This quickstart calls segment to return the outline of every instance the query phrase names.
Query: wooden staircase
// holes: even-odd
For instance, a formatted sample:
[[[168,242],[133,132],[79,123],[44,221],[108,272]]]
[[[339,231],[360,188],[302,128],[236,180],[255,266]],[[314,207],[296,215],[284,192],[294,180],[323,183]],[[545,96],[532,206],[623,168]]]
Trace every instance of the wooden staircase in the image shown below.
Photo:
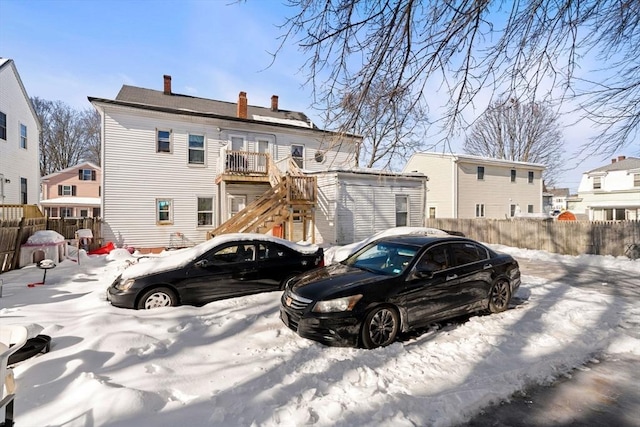
[[[305,176],[299,170],[292,173],[271,180],[272,187],[259,198],[249,204],[241,211],[215,229],[207,233],[207,237],[211,238],[217,235],[238,232],[249,232],[266,233],[276,226],[281,226],[288,231],[286,238],[292,240],[294,223],[293,219],[294,215],[302,221],[304,230],[309,222],[314,223],[314,211],[317,198],[317,184],[316,177]]]

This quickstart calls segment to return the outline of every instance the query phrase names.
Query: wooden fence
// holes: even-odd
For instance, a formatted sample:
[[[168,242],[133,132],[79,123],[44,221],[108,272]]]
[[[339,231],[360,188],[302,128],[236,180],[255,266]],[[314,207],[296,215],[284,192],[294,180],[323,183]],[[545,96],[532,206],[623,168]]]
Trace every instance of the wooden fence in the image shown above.
[[[68,219],[28,218],[21,218],[23,219],[0,220],[0,273],[17,268],[19,260],[19,250],[21,246],[27,242],[28,238],[37,231],[46,230],[53,230],[60,234],[67,240],[71,240],[75,239],[75,232],[80,229],[91,229],[94,237],[89,249],[94,249],[98,247],[102,244],[101,231],[101,222],[100,218]]]
[[[551,221],[529,220],[465,219],[425,219],[425,226],[442,229],[462,232],[468,237],[484,242],[528,249],[539,250],[562,254],[573,255],[587,254],[621,256],[625,256],[625,250],[632,244],[640,245],[640,221],[604,221],[600,222],[584,221]]]

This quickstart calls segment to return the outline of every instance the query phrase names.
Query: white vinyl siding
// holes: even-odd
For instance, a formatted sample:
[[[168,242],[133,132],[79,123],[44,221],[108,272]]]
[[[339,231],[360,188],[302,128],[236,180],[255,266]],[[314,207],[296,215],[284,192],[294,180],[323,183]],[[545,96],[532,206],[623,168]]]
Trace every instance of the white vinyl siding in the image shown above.
[[[25,178],[27,182],[27,204],[36,205],[40,199],[40,165],[38,137],[40,126],[31,105],[29,94],[24,91],[24,86],[21,86],[17,69],[12,61],[7,60],[0,69],[0,130],[0,176],[5,180],[0,187],[0,204],[18,204],[22,202],[21,185],[21,178]],[[28,138],[26,148],[20,148],[21,140],[20,125],[24,125],[27,131]]]

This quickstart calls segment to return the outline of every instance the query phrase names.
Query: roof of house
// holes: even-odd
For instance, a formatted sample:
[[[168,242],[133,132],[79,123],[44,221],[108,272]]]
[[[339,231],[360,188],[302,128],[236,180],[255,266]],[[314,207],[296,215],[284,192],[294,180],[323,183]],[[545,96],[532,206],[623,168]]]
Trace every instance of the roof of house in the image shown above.
[[[99,207],[101,203],[101,198],[89,197],[64,196],[56,198],[41,200],[40,204],[44,206],[59,206],[57,205],[66,206],[92,206]]]
[[[509,160],[505,159],[491,158],[481,156],[462,154],[435,152],[419,152],[421,153],[416,153],[412,156],[423,156],[448,157],[458,162],[489,164],[500,166],[509,167],[519,166],[536,169],[545,169],[546,165],[535,163]]]
[[[569,188],[548,188],[547,191],[555,197],[568,197],[570,193],[570,192]]]
[[[64,169],[47,175],[42,177],[41,180],[46,180],[63,173],[86,166],[87,166],[93,169],[100,170],[101,170],[101,168],[93,163],[87,161]]]
[[[622,171],[636,169],[640,169],[640,158],[629,157],[621,158],[619,157],[616,161],[601,167],[588,171],[587,173],[601,172]]]
[[[116,98],[119,101],[163,108],[204,113],[227,117],[237,117],[237,103],[221,101],[173,93],[168,95],[161,91],[131,86],[123,85]],[[247,119],[285,124],[308,128],[317,128],[304,113],[279,109],[274,112],[271,108],[247,105]]]
[[[37,125],[39,131],[41,131],[42,126],[36,112],[34,107],[21,79],[14,61],[12,59],[4,58],[0,57],[0,71],[6,67],[11,67],[16,79],[25,98]]]

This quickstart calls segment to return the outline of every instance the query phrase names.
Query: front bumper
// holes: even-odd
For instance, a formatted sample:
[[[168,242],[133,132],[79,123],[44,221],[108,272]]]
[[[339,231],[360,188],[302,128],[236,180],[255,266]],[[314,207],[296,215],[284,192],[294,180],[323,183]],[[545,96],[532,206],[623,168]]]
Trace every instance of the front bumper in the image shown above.
[[[298,334],[299,336],[332,346],[337,346],[354,347],[358,345],[361,326],[360,320],[350,315],[346,316],[342,313],[336,313],[337,316],[329,316],[325,315],[322,317],[308,313],[304,315],[281,306],[280,313],[280,318],[287,327]]]
[[[128,291],[121,291],[112,286],[108,288],[106,293],[107,299],[112,305],[117,307],[135,309],[135,304],[136,294],[132,292]]]

